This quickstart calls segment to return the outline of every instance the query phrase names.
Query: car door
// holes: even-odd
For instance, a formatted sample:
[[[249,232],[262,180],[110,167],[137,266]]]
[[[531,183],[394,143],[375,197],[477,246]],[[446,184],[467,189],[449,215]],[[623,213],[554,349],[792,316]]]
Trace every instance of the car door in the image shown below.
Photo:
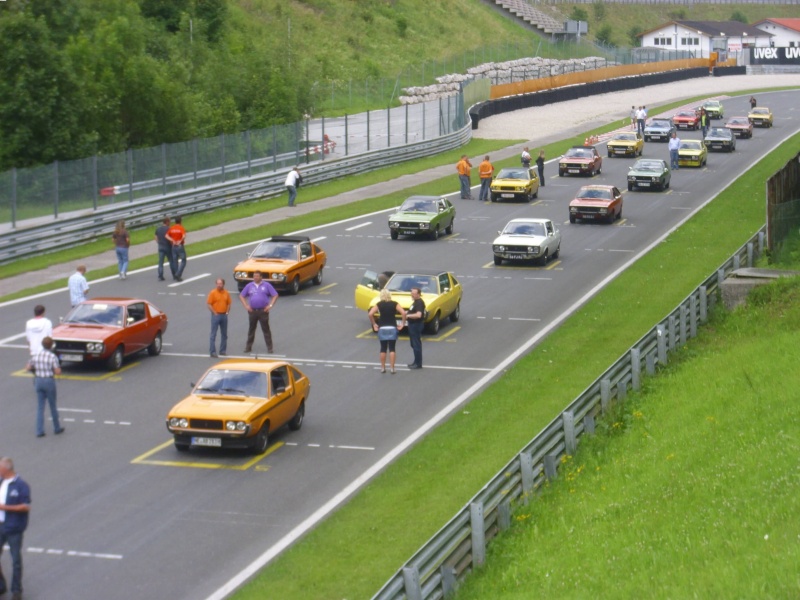
[[[618,188],[612,186],[612,195],[614,200],[612,204],[615,214],[621,213],[623,202],[622,194]]]
[[[355,304],[358,309],[369,311],[372,301],[379,296],[380,291],[385,283],[386,274],[377,274],[377,272],[371,270],[367,270],[362,277],[361,282],[356,286],[355,293]]]
[[[444,318],[451,314],[455,308],[456,305],[455,296],[452,292],[453,286],[451,282],[449,273],[446,272],[439,274],[438,279],[439,294],[441,309],[441,317]]]
[[[316,272],[314,261],[314,256],[311,242],[305,242],[305,241],[298,244],[298,251],[299,255],[298,260],[298,269],[300,274],[300,278],[302,282],[308,281],[315,276]]]
[[[124,332],[124,342],[126,355],[142,350],[149,345],[152,340],[148,338],[148,332],[147,319],[148,315],[145,302],[138,302],[130,304],[126,308],[126,312]]]
[[[290,376],[286,365],[279,365],[270,371],[269,376],[269,417],[271,425],[270,430],[271,432],[288,422],[294,415],[297,409],[296,403],[294,400],[294,390]]]

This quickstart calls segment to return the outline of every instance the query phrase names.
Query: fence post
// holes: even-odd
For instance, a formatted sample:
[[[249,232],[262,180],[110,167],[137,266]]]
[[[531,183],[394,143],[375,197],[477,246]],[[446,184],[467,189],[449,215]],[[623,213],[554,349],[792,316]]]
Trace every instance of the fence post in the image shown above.
[[[223,183],[225,180],[225,164],[226,160],[225,151],[225,135],[223,132],[220,137],[221,147],[221,179]]]
[[[391,148],[391,120],[390,109],[388,106],[386,110],[387,120],[387,148]]]
[[[128,149],[126,153],[127,163],[128,169],[129,191],[129,201],[133,202],[134,198],[133,185],[133,149]]]
[[[637,348],[631,348],[630,354],[631,374],[632,379],[631,383],[633,391],[639,391],[641,387],[641,363],[640,350]]]
[[[527,503],[530,495],[533,490],[533,482],[534,478],[533,473],[533,462],[532,455],[524,452],[519,454],[522,494],[523,494],[524,502]]]
[[[690,306],[689,311],[689,335],[691,339],[697,336],[697,299],[695,294],[692,294],[689,301]]]
[[[408,118],[409,106],[407,103],[405,106],[405,130],[404,143],[408,145]]]
[[[367,145],[367,151],[371,150],[370,149],[370,112],[368,109],[366,112],[366,123],[367,127],[366,129],[367,135],[366,133]]]
[[[498,514],[497,521],[499,531],[504,531],[510,528],[511,520],[510,498],[506,498],[498,504],[497,511]]]
[[[345,115],[345,156],[349,156],[349,131],[348,127],[349,127],[348,115],[346,113]]]
[[[556,455],[545,455],[543,458],[544,470],[546,479],[551,480],[556,478],[557,474],[557,459]]]
[[[422,102],[422,138],[423,142],[425,140],[426,130],[426,102]]]
[[[451,598],[456,591],[457,588],[456,573],[453,567],[446,565],[442,565],[440,569],[442,588],[444,598]]]
[[[758,234],[758,249],[759,255],[763,255],[766,241],[765,235],[765,231],[759,231]]]
[[[196,137],[192,141],[193,167],[193,178],[194,188],[197,188],[198,182],[198,141]]]
[[[162,176],[162,194],[165,195],[167,194],[167,177],[166,154],[166,143],[161,143]]]
[[[483,503],[470,503],[470,510],[471,535],[472,547],[472,561],[473,567],[478,567],[483,565],[485,561],[485,539],[484,522]]]
[[[275,125],[271,126],[272,134],[273,171],[273,172],[277,171],[277,142],[276,138]]]
[[[651,352],[646,355],[645,360],[645,365],[647,374],[651,376],[655,374],[655,355]]]
[[[251,132],[248,128],[245,133],[246,141],[247,159],[248,177],[252,177],[252,149]]]
[[[97,161],[97,155],[92,155],[92,185],[93,209],[97,211],[98,205],[98,184]]]
[[[667,347],[670,351],[675,349],[677,345],[676,342],[677,337],[676,328],[676,320],[673,314],[668,317],[668,330]]]
[[[667,365],[667,346],[666,331],[663,325],[660,324],[656,326],[657,332],[657,347],[658,363],[661,365]]]
[[[11,214],[12,228],[16,228],[16,219],[17,197],[17,168],[13,166],[12,171],[11,208]]]
[[[753,266],[754,252],[754,246],[752,242],[748,242],[747,245],[747,264],[748,268]]]
[[[605,414],[608,410],[611,396],[610,391],[610,379],[604,379],[600,381],[601,412]]]
[[[687,339],[687,309],[685,304],[681,304],[679,310],[680,319],[679,322],[679,345],[682,346],[686,343]]]
[[[322,139],[322,153],[321,160],[325,161],[325,156],[327,149],[326,139],[325,134],[325,118],[324,115],[321,119]]]
[[[733,259],[733,269],[734,271],[740,268],[740,258],[738,254],[734,254]]]
[[[54,186],[53,188],[54,198],[53,196],[54,204],[54,217],[57,218],[59,213],[59,175],[58,160],[53,162],[54,170],[54,178],[53,182]]]
[[[409,600],[422,600],[421,586],[419,578],[419,571],[414,567],[404,567],[402,571],[404,583],[404,589],[406,596]]]
[[[583,420],[584,426],[584,431],[590,435],[594,435],[595,431],[595,420],[592,414],[585,415]]]
[[[700,289],[700,323],[706,323],[708,314],[707,311],[708,302],[707,289],[706,285],[701,285],[699,289]]]
[[[562,422],[564,431],[566,452],[570,455],[574,455],[577,447],[577,442],[575,433],[574,418],[574,413],[565,410],[562,414]]]

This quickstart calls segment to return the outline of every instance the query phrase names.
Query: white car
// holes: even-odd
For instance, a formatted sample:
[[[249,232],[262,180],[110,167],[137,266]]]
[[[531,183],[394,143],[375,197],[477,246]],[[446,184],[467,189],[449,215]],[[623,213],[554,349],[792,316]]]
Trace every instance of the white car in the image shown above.
[[[561,238],[561,233],[557,226],[550,219],[536,218],[519,218],[509,221],[503,230],[499,232],[499,237],[495,239],[492,246],[495,265],[501,265],[504,260],[512,262],[536,260],[542,265],[546,265],[550,258],[558,258],[560,250]]]

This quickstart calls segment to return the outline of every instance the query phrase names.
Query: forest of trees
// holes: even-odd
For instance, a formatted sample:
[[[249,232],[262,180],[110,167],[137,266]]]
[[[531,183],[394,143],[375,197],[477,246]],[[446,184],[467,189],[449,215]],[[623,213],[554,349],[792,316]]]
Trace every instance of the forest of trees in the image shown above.
[[[273,63],[274,46],[269,39],[248,35],[229,27],[230,7],[224,0],[15,0],[0,5],[0,170],[113,152],[297,121],[308,104],[303,65],[298,60],[290,70],[285,65],[292,62]]]

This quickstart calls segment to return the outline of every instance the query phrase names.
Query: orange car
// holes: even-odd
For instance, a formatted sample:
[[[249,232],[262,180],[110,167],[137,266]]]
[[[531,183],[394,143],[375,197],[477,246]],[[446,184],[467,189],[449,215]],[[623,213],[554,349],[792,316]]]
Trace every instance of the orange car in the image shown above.
[[[270,434],[287,424],[290,430],[299,430],[303,424],[306,402],[310,389],[309,379],[294,366],[284,361],[252,359],[229,359],[216,364],[207,371],[194,388],[191,394],[172,408],[166,418],[167,429],[173,434],[175,447],[180,451],[188,451],[191,446],[215,448],[246,448],[257,454],[266,453]]]
[[[167,315],[146,300],[127,298],[95,298],[76,305],[53,331],[54,351],[63,364],[104,361],[110,370],[115,371],[122,367],[124,357],[146,350],[151,357],[162,353],[162,335],[167,331]]]
[[[261,271],[263,278],[279,291],[285,291],[293,295],[299,292],[301,285],[309,281],[314,285],[321,285],[326,259],[326,253],[306,236],[274,236],[261,242],[249,255],[246,260],[235,266],[234,278],[237,282],[240,293],[248,283],[252,281],[254,271]]]
[[[570,223],[574,223],[578,220],[604,220],[610,223],[617,219],[621,218],[623,205],[622,193],[615,186],[605,185],[589,185],[581,188],[569,205],[569,215]]]

